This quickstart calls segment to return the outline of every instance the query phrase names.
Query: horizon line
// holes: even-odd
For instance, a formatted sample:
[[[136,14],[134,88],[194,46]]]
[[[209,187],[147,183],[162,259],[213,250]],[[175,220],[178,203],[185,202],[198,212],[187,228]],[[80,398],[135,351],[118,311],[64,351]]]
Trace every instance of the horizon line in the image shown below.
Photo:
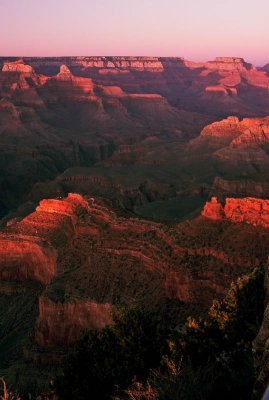
[[[268,64],[269,62],[262,65],[254,64],[251,62],[246,61],[244,57],[238,56],[216,56],[212,59],[197,60],[193,61],[193,59],[186,58],[183,56],[175,56],[177,55],[169,56],[144,55],[86,55],[51,55],[47,56],[27,55],[0,55],[0,59],[5,58],[9,59],[10,58],[16,58],[20,59],[29,58],[29,59],[34,58],[40,59],[57,58],[81,58],[85,57],[92,58],[90,57],[103,58],[141,58],[149,58],[170,59],[168,58],[175,59],[179,59],[187,61],[191,61],[197,63],[203,63],[216,61],[218,58],[235,59],[240,59],[246,63],[252,65],[256,67],[262,67]]]

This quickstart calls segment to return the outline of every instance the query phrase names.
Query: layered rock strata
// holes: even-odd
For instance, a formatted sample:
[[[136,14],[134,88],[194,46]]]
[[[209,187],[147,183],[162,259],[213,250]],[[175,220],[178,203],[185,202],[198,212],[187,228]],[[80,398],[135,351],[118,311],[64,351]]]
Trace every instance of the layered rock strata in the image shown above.
[[[40,346],[67,346],[73,343],[82,329],[99,329],[112,322],[112,312],[124,306],[141,305],[147,308],[161,310],[169,299],[186,308],[191,304],[206,308],[215,297],[223,297],[232,279],[257,264],[266,257],[266,244],[269,240],[266,230],[269,226],[266,221],[269,211],[264,202],[256,199],[227,199],[225,208],[215,198],[205,206],[203,216],[195,220],[171,227],[143,220],[119,217],[101,202],[75,194],[69,194],[67,198],[42,200],[35,211],[21,220],[10,221],[8,226],[1,232],[0,272],[2,280],[10,281],[15,280],[35,280],[47,286],[39,300],[39,317],[31,338]],[[241,218],[242,210],[245,216]],[[260,221],[256,222],[259,214]]]

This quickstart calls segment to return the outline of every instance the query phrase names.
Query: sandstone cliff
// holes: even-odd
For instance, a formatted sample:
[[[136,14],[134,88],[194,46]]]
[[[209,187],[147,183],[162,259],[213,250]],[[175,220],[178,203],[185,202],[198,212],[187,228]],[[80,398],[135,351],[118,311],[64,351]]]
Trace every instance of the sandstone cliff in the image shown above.
[[[255,226],[261,226],[265,228],[269,228],[269,200],[264,200],[253,198],[242,198],[244,199],[227,198],[224,206],[218,202],[216,197],[212,197],[211,201],[207,202],[201,215],[207,218],[218,220],[223,219],[227,219],[237,223],[241,222],[249,224]]]

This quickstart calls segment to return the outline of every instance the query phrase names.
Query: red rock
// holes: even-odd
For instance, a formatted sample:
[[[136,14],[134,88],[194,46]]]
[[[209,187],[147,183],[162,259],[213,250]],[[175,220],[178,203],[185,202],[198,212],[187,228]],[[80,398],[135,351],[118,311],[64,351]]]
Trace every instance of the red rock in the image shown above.
[[[234,116],[231,116],[221,121],[215,122],[211,124],[206,126],[202,131],[200,135],[200,137],[210,136],[211,137],[221,137],[230,136],[235,137],[237,136],[246,129],[247,125],[246,123],[241,124],[239,118]]]
[[[63,65],[60,66],[60,71],[58,75],[58,76],[61,75],[67,75],[71,76],[72,75],[70,70],[67,66],[63,64]]]
[[[214,159],[220,167],[220,171],[226,171],[235,169],[241,172],[241,176],[257,174],[257,170],[266,172],[269,166],[269,160],[266,149],[269,143],[269,117],[255,118],[245,118],[240,120],[236,117],[228,117],[227,119],[207,125],[202,131],[200,136],[190,142],[190,151],[202,153],[210,153],[210,157]]]
[[[23,60],[17,60],[19,61],[9,62],[4,62],[2,69],[2,72],[15,72],[27,74],[31,74],[34,72],[32,67],[30,65],[26,65]]]
[[[242,199],[228,198],[226,200],[224,208],[220,203],[218,203],[216,198],[212,196],[211,202],[206,203],[201,216],[215,220],[228,219],[235,223],[239,223],[243,222],[255,226],[261,226],[265,228],[269,228],[269,200],[256,199],[251,197]]]
[[[224,210],[222,204],[218,202],[216,197],[212,197],[210,202],[208,202],[206,203],[202,212],[202,216],[215,220],[219,220],[224,218]]]
[[[21,221],[15,221],[7,227],[6,232],[0,235],[0,277],[4,280],[36,280],[47,285],[56,274],[57,267],[56,265],[57,251],[51,244],[51,240],[67,241],[72,239],[77,221],[80,215],[88,211],[88,204],[80,195],[74,194],[69,194],[65,200],[56,200],[54,199],[41,201],[35,212],[27,216]]]

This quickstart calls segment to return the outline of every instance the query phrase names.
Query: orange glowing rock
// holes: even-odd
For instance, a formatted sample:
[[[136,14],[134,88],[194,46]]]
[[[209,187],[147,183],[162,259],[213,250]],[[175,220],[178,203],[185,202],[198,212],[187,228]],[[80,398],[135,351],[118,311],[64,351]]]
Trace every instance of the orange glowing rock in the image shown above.
[[[238,199],[232,198],[227,198],[224,206],[217,201],[216,197],[212,197],[211,201],[207,202],[202,212],[202,216],[213,220],[228,219],[235,223],[242,222],[255,226],[260,226],[265,228],[269,228],[269,200],[265,200],[253,198],[249,197],[249,198]]]
[[[23,60],[17,60],[19,61],[9,62],[4,62],[2,69],[2,72],[15,72],[27,74],[31,74],[33,73],[33,69],[30,65],[26,65]]]
[[[222,204],[218,202],[216,197],[212,197],[210,202],[208,202],[206,203],[202,212],[202,216],[215,220],[223,219],[224,217],[224,210]]]

